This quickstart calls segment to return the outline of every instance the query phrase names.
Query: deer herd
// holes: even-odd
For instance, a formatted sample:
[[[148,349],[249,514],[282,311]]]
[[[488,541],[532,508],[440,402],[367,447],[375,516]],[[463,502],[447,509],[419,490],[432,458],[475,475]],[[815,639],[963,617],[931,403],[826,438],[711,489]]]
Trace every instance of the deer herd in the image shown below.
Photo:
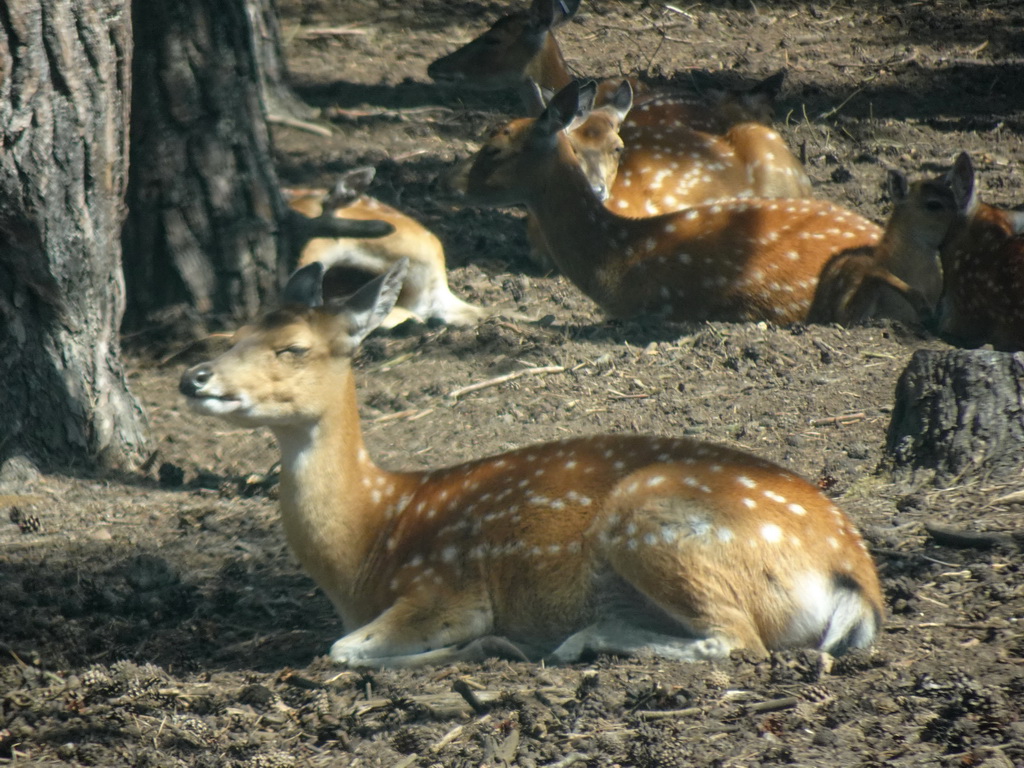
[[[341,177],[333,189],[285,190],[290,207],[304,216],[387,221],[395,231],[381,238],[314,239],[308,243],[274,310],[237,333],[228,351],[183,373],[179,389],[195,409],[245,427],[269,427],[281,448],[280,510],[289,547],[336,608],[346,632],[330,649],[334,661],[353,666],[415,666],[494,656],[572,663],[596,653],[649,654],[682,661],[719,658],[740,647],[761,655],[776,649],[810,647],[834,654],[870,645],[883,619],[883,598],[872,558],[851,520],[815,486],[779,466],[740,451],[682,438],[605,435],[565,439],[430,471],[396,472],[379,468],[369,457],[360,428],[352,359],[367,333],[413,318],[470,326],[491,314],[456,297],[448,287],[442,243],[417,221],[365,194],[374,170],[361,167]],[[453,177],[470,204],[527,207],[533,252],[613,317],[657,316],[671,321],[858,322],[885,317],[931,329],[956,343],[1024,349],[1024,216],[980,201],[971,158],[962,152],[947,174],[911,181],[897,169],[887,172],[892,213],[883,227],[828,201],[815,199],[804,167],[769,123],[782,76],[700,102],[646,93],[638,80],[580,81],[569,71],[554,32],[574,15],[580,0],[533,0],[531,8],[502,17],[488,31],[427,68],[434,81],[481,89],[517,89],[527,115],[498,126]]]

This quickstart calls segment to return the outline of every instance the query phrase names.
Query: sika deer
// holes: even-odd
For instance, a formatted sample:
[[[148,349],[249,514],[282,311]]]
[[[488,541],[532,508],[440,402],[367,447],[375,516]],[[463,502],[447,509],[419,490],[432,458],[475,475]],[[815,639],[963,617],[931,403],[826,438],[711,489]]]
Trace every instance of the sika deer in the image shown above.
[[[622,215],[647,216],[732,197],[811,197],[811,186],[804,170],[777,132],[757,122],[770,114],[782,80],[782,72],[767,79],[753,89],[725,98],[716,106],[665,98],[649,99],[637,105],[622,123],[621,136],[626,146],[608,206]],[[487,32],[428,67],[428,74],[437,81],[484,89],[518,88],[530,115],[536,115],[538,102],[531,81],[550,93],[564,88],[573,78],[565,63],[552,30],[574,14],[579,1],[534,0],[529,11],[512,13],[502,18]],[[615,90],[620,80],[603,87],[597,105],[602,106],[605,89]]]
[[[847,325],[860,323],[872,318],[892,318],[908,324],[931,324],[942,292],[942,270],[939,260],[939,249],[957,212],[954,197],[944,178],[920,180],[910,184],[902,172],[890,170],[887,176],[887,187],[894,206],[878,246],[835,256],[822,271],[814,302],[808,315],[808,322],[836,322]]]
[[[997,349],[1011,351],[1024,349],[1024,212],[1003,210],[982,201],[977,191],[973,164],[967,152],[958,155],[952,170],[946,176],[946,184],[955,199],[958,217],[951,227],[940,251],[944,288],[939,310],[939,332],[964,345],[976,347],[990,342]]]
[[[375,172],[372,166],[351,170],[340,178],[333,190],[302,190],[293,195],[289,203],[292,209],[312,218],[328,211],[338,218],[357,220],[383,220],[394,226],[394,233],[377,239],[346,239],[317,238],[309,241],[302,250],[298,264],[302,266],[320,260],[335,279],[350,280],[353,272],[377,275],[386,271],[402,258],[408,258],[410,267],[396,309],[384,322],[384,327],[391,327],[411,317],[423,321],[436,317],[452,325],[473,325],[485,316],[485,310],[461,300],[450,292],[447,280],[445,254],[440,240],[420,223],[399,211],[365,194]]]
[[[766,124],[774,110],[774,103],[785,74],[781,72],[744,91],[716,91],[714,108],[695,109],[694,104],[661,98],[649,100],[636,106],[622,123],[620,134],[626,147],[607,206],[623,216],[650,216],[729,198],[811,198],[812,186],[801,163],[793,155],[780,135]]]
[[[878,243],[881,230],[871,222],[827,202],[814,200],[728,200],[646,219],[625,219],[606,209],[593,194],[562,131],[580,108],[581,88],[575,82],[556,95],[540,118],[515,120],[494,132],[475,157],[467,178],[467,197],[488,205],[525,204],[538,221],[552,257],[561,271],[610,315],[621,317],[653,312],[674,320],[767,320],[785,324],[805,320],[822,266],[838,253]]]
[[[333,660],[353,666],[412,666],[476,658],[488,652],[488,636],[503,636],[527,657],[570,662],[589,652],[627,654],[645,651],[680,660],[718,658],[741,646],[759,654],[782,647],[816,647],[833,654],[871,643],[883,614],[877,571],[850,519],[814,487],[789,471],[739,451],[684,439],[630,436],[585,437],[538,445],[434,471],[394,472],[378,468],[368,456],[361,433],[351,360],[360,342],[388,314],[403,283],[400,266],[341,301],[322,301],[322,265],[315,263],[296,272],[284,290],[282,307],[237,334],[234,346],[219,357],[185,371],[179,388],[194,408],[245,427],[269,426],[281,447],[281,514],[291,550],[337,608],[347,633],[330,649]]]

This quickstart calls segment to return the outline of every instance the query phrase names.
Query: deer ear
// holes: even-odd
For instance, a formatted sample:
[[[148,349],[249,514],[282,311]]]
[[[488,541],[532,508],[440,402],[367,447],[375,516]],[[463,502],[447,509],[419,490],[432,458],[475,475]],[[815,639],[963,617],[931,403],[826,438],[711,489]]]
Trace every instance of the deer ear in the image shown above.
[[[604,107],[612,109],[618,117],[620,121],[624,120],[632,107],[634,95],[630,80],[624,79],[613,93]]]
[[[543,113],[537,118],[534,128],[535,136],[544,139],[549,139],[564,130],[575,120],[584,119],[586,115],[581,113],[581,84],[575,81],[565,87],[553,96]],[[593,94],[590,99],[592,104]]]
[[[536,31],[547,31],[560,25],[572,18],[580,4],[581,0],[534,0],[531,6],[529,14],[531,24]]]
[[[408,259],[404,258],[399,261],[387,272],[362,285],[358,290],[345,298],[330,302],[327,308],[332,314],[347,320],[347,335],[352,346],[356,346],[370,333],[377,328],[394,307],[401,292],[408,269]]]
[[[977,205],[978,201],[975,183],[975,172],[970,155],[966,152],[961,152],[956,159],[953,168],[945,175],[945,182],[952,192],[957,208],[962,215],[970,214]]]
[[[893,203],[898,203],[905,199],[909,192],[909,184],[906,175],[898,170],[891,169],[887,170],[886,188]]]
[[[325,272],[325,267],[321,262],[316,261],[295,271],[290,277],[280,294],[280,304],[285,305],[292,304],[312,308],[323,306],[323,276]]]
[[[340,177],[326,199],[324,206],[325,211],[348,206],[365,193],[375,176],[375,168],[368,166],[353,169],[347,172]]]

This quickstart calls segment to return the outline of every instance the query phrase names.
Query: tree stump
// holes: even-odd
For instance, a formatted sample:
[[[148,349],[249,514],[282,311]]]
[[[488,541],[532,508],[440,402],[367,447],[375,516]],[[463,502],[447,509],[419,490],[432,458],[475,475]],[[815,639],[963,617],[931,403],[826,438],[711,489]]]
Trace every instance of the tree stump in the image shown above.
[[[919,350],[914,355],[897,383],[895,404],[887,436],[887,462],[897,479],[915,479],[923,472],[932,475],[935,484],[947,486],[960,482],[970,476],[996,481],[1020,479],[1024,465],[1024,353],[1009,353],[978,350]]]

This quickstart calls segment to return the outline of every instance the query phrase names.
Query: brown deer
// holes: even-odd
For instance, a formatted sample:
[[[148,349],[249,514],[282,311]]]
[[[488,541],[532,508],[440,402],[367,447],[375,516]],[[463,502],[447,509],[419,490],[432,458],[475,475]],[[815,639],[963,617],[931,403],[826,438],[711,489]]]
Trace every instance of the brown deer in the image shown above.
[[[647,216],[732,197],[811,197],[811,186],[804,170],[777,132],[759,122],[770,116],[783,76],[780,72],[750,90],[716,98],[714,106],[666,97],[641,100],[622,123],[621,136],[625,144],[615,185],[607,205],[622,215]],[[438,82],[483,89],[518,88],[530,114],[539,114],[534,82],[542,91],[557,92],[573,80],[552,31],[575,13],[579,1],[534,0],[529,10],[505,15],[486,32],[428,67],[428,74]],[[602,106],[605,92],[614,91],[620,81],[611,81],[600,90],[597,105]]]
[[[377,238],[315,238],[305,244],[297,265],[302,266],[320,260],[337,280],[365,282],[366,275],[380,275],[404,257],[410,260],[406,280],[395,310],[384,322],[386,328],[408,319],[427,320],[437,318],[453,325],[473,325],[487,315],[486,311],[455,296],[448,286],[444,248],[439,239],[418,221],[365,193],[376,174],[372,166],[354,169],[342,175],[332,190],[310,189],[284,191],[292,209],[310,218],[322,216],[326,212],[338,218],[353,220],[379,220],[391,224],[394,230],[390,235]]]
[[[489,205],[525,205],[537,220],[556,267],[608,313],[619,318],[652,312],[674,320],[768,320],[782,324],[806,320],[821,269],[835,255],[879,242],[880,228],[858,215],[827,202],[815,200],[729,200],[644,219],[623,218],[606,209],[594,195],[563,132],[587,99],[575,81],[557,94],[540,117],[515,120],[496,130],[477,154],[467,175],[466,189],[469,199]],[[594,87],[592,83],[581,87],[584,92]]]
[[[875,247],[837,255],[822,270],[814,302],[808,315],[808,322],[835,322],[847,325],[857,324],[872,318],[892,318],[908,324],[932,324],[942,291],[942,269],[939,259],[939,250],[957,213],[956,202],[945,177],[920,180],[910,183],[904,174],[896,170],[888,170],[887,185],[893,208],[880,242]]]
[[[939,305],[938,331],[965,346],[978,346],[988,343],[1000,350],[1014,351],[1024,349],[1024,212],[1004,210],[983,202],[977,190],[973,163],[969,154],[963,151],[957,158],[945,181],[956,203],[957,218],[952,222],[940,252],[943,271],[943,295]]]
[[[870,645],[882,619],[883,603],[873,562],[851,521],[814,486],[793,473],[741,451],[680,438],[628,436],[579,437],[538,445],[432,471],[395,472],[376,467],[363,443],[351,360],[361,341],[389,313],[404,283],[401,264],[342,300],[323,300],[320,262],[296,271],[283,291],[282,306],[239,333],[228,352],[184,372],[179,388],[195,409],[245,427],[269,427],[281,448],[281,512],[287,540],[300,562],[335,605],[346,632],[330,649],[334,661],[358,667],[401,667],[479,658],[496,645],[532,657],[571,663],[587,653],[651,653],[678,660],[719,658],[740,647],[757,654],[788,647],[816,647],[833,654]]]

